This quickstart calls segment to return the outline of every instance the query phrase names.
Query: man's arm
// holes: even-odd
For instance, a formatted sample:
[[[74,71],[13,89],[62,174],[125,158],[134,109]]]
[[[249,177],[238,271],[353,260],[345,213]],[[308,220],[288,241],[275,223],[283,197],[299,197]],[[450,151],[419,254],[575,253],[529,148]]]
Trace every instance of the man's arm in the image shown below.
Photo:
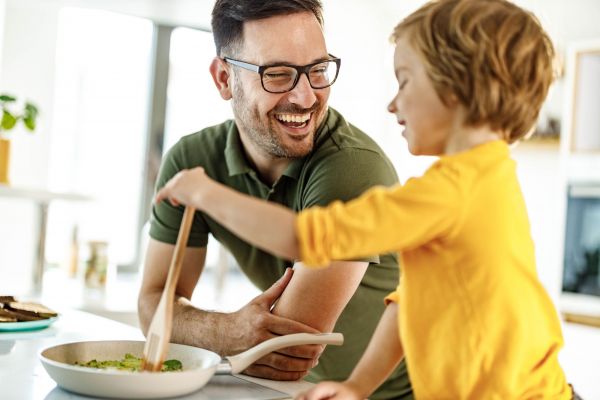
[[[206,254],[206,248],[186,248],[180,277],[177,285],[173,316],[172,341],[208,349],[223,356],[237,354],[268,339],[279,335],[303,332],[318,333],[317,329],[293,320],[272,314],[270,310],[289,282],[292,275],[291,270],[270,288],[235,313],[210,312],[198,309],[191,304],[190,300],[203,268]],[[146,332],[161,296],[166,280],[174,246],[151,239],[148,247],[144,275],[138,301],[138,309],[142,330]],[[265,360],[269,370],[253,374],[262,377],[281,380],[296,380],[306,375],[309,369],[313,367],[321,351],[321,345],[305,345],[286,349],[274,360]]]
[[[206,332],[202,337],[194,338],[195,329],[185,329],[185,324],[184,314],[197,310],[189,302],[204,267],[206,252],[206,247],[202,248],[186,248],[180,275],[176,288],[171,339],[173,342],[200,346],[203,341],[212,342],[217,332]],[[146,254],[143,278],[138,300],[138,313],[142,332],[146,333],[160,299],[168,274],[168,270],[175,246],[150,239]],[[207,313],[198,312],[198,317],[205,321],[211,317],[223,319],[222,315],[216,315],[211,316]],[[214,327],[221,325],[212,323],[207,325]]]
[[[323,332],[331,332],[338,318],[358,287],[368,267],[368,261],[337,261],[331,263],[328,269],[312,270],[305,267],[300,263],[296,263],[294,276],[272,312],[307,324]]]
[[[367,262],[338,261],[331,263],[330,268],[318,270],[311,270],[297,263],[294,268],[294,275],[273,310],[274,314],[304,323],[322,332],[331,332],[339,316],[356,290],[368,266]],[[245,371],[248,375],[261,376],[272,374],[273,366],[285,362],[285,356],[292,348],[272,353],[257,361]]]

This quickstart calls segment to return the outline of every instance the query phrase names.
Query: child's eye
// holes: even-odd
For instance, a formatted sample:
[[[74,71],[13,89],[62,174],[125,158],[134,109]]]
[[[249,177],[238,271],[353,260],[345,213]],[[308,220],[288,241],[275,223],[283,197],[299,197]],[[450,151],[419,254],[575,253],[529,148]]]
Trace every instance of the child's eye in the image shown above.
[[[399,89],[400,90],[402,90],[404,88],[408,81],[406,78],[401,84],[400,82]]]

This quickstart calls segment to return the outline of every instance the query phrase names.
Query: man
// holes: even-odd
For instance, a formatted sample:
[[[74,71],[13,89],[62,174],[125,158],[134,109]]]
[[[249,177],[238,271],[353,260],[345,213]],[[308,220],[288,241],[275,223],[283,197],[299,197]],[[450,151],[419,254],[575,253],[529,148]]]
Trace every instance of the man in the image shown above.
[[[398,181],[393,167],[380,148],[365,134],[345,121],[341,115],[327,106],[331,86],[337,77],[341,61],[327,52],[322,29],[322,8],[319,0],[217,0],[213,10],[212,24],[217,54],[209,69],[223,100],[231,100],[235,119],[182,138],[170,151],[163,162],[157,186],[161,187],[180,170],[202,166],[211,177],[239,191],[298,210],[315,205],[325,205],[334,200],[350,200],[374,185],[392,185]],[[176,293],[172,341],[210,349],[222,355],[236,354],[273,336],[301,332],[342,332],[345,337],[344,346],[324,349],[320,346],[297,346],[269,354],[248,368],[246,374],[270,379],[293,380],[307,376],[312,382],[324,379],[343,380],[348,376],[368,343],[384,308],[383,298],[396,287],[398,276],[396,255],[384,254],[366,260],[336,261],[328,269],[311,272],[296,264],[293,276],[285,272],[294,262],[276,258],[244,242],[206,215],[198,212],[193,224]],[[255,285],[265,292],[238,311],[230,314],[204,311],[193,306],[189,300],[201,274],[206,255],[206,246],[209,233],[230,250],[244,272]],[[142,328],[146,331],[163,290],[183,211],[163,202],[154,206],[143,282],[139,297],[139,311]],[[372,398],[399,398],[412,396],[405,367],[402,363]]]

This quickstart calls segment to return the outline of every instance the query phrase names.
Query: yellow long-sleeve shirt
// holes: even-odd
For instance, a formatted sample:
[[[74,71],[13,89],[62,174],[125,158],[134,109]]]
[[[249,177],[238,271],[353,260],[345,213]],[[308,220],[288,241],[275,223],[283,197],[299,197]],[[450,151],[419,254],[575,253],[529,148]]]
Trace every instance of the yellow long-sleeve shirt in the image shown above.
[[[399,302],[399,329],[415,396],[419,399],[570,399],[571,391],[556,357],[563,343],[560,325],[555,309],[537,277],[533,244],[525,205],[507,144],[501,140],[481,145],[461,153],[440,158],[422,177],[411,179],[402,187],[372,189],[356,200],[346,203],[336,202],[325,208],[314,208],[299,214],[296,227],[304,264],[311,266],[327,265],[331,259],[346,259],[394,250],[402,253],[401,281],[397,289],[387,300]]]

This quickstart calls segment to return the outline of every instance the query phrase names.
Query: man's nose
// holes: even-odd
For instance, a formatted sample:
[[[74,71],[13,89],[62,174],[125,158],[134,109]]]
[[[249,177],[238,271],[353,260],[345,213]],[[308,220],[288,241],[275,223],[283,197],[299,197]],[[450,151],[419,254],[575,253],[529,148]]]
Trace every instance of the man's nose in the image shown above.
[[[306,74],[301,74],[299,80],[294,88],[290,92],[289,101],[302,107],[303,108],[310,108],[316,101],[316,96],[314,90],[311,86]]]

